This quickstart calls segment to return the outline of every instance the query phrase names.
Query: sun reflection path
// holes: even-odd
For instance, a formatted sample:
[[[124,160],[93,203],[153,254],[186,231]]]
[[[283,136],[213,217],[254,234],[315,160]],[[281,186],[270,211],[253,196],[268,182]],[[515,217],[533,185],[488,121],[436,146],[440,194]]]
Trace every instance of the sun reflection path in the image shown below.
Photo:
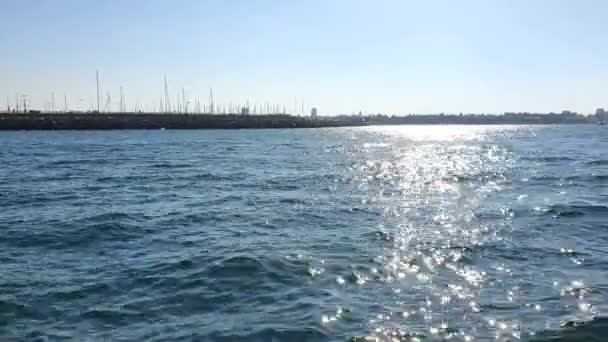
[[[363,150],[369,152],[370,159],[361,163],[359,182],[385,206],[384,215],[386,223],[375,228],[385,244],[382,253],[373,259],[376,265],[370,269],[369,274],[359,274],[358,278],[371,279],[393,288],[394,302],[368,321],[372,332],[364,338],[370,341],[413,341],[429,338],[469,341],[480,335],[494,334],[499,341],[520,337],[520,322],[496,320],[482,311],[486,285],[499,270],[484,269],[484,264],[472,261],[471,252],[483,245],[508,235],[510,217],[507,211],[498,211],[502,216],[498,223],[486,225],[475,220],[476,213],[486,197],[501,191],[508,185],[507,172],[511,165],[511,155],[508,150],[495,145],[478,143],[505,127],[474,127],[465,129],[455,126],[411,127],[376,127],[368,128],[383,139],[375,143],[367,142],[362,145]],[[381,195],[391,187],[399,189],[399,195],[385,197]],[[506,301],[515,300],[515,293],[505,293]],[[509,276],[509,272],[502,272],[501,277]]]
[[[338,167],[341,179],[330,189],[340,205],[350,206],[354,223],[362,225],[349,230],[350,235],[359,233],[363,246],[358,246],[358,255],[345,270],[342,261],[326,266],[336,293],[340,311],[331,306],[320,320],[324,326],[354,333],[352,341],[466,341],[481,340],[512,341],[529,338],[539,331],[559,327],[560,322],[584,322],[596,316],[598,311],[590,297],[592,288],[563,270],[554,269],[551,278],[540,281],[532,279],[539,262],[545,270],[547,263],[541,260],[551,251],[534,247],[526,239],[539,232],[528,224],[551,209],[550,199],[536,197],[528,184],[540,171],[533,163],[523,163],[511,144],[535,135],[533,128],[518,126],[388,126],[352,129],[349,143],[326,147],[324,153],[333,153],[346,168]],[[575,266],[582,265],[585,255],[557,245],[555,253]],[[356,323],[357,329],[345,322]]]

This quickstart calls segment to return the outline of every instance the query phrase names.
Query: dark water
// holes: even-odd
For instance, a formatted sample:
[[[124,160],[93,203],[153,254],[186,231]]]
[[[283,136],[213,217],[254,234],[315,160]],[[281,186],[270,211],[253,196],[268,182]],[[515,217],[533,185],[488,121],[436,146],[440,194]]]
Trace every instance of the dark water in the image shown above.
[[[608,257],[608,130],[602,126],[508,127],[419,126],[304,130],[216,131],[0,132],[0,340],[225,341],[516,341],[604,341],[608,331]]]

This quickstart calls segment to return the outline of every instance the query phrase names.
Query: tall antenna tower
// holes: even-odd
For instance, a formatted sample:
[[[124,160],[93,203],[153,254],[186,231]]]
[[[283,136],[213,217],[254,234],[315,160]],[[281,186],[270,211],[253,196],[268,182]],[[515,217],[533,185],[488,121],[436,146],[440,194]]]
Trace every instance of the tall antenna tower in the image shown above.
[[[96,70],[96,86],[97,92],[96,90],[97,100],[97,111],[99,114],[100,110],[100,93],[99,76],[99,72],[100,71]]]
[[[9,96],[6,97],[7,112],[10,112],[10,107]]]
[[[64,112],[68,112],[67,97],[66,93],[65,95],[64,93]]]
[[[54,92],[52,92],[51,95],[51,112],[54,112],[55,110],[55,101]]]

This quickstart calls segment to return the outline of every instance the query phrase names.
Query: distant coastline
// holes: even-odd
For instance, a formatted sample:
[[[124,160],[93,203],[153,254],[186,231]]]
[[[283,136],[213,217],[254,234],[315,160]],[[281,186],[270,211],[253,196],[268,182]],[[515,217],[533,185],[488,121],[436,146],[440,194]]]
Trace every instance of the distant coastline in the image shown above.
[[[597,117],[568,113],[533,114],[527,113],[507,113],[499,115],[487,114],[445,114],[396,116],[376,115],[343,115],[311,118],[284,114],[252,115],[226,114],[133,113],[113,113],[79,112],[55,113],[33,111],[26,113],[18,113],[0,112],[0,130],[109,130],[132,129],[252,129],[275,128],[306,128],[384,125],[433,125],[437,124],[448,125],[508,125],[557,124],[593,124],[598,123]]]

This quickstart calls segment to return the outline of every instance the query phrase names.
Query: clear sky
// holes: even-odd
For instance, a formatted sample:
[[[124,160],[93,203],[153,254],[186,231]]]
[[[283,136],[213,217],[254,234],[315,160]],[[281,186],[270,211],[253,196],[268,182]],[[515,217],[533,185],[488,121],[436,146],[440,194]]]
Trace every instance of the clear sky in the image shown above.
[[[213,87],[216,102],[236,103],[272,101],[293,109],[295,98],[309,107],[314,105],[324,114],[362,112],[369,113],[407,113],[537,111],[542,112],[568,110],[590,113],[598,107],[608,107],[608,0],[430,0],[418,1],[396,0],[208,0],[0,0],[0,105],[6,106],[6,96],[14,104],[16,93],[27,94],[32,106],[45,109],[54,91],[57,107],[62,107],[65,93],[71,108],[90,109],[96,103],[95,70],[100,70],[103,95],[110,92],[113,107],[117,107],[120,85],[124,87],[128,106],[158,106],[163,90],[163,74],[167,75],[172,98],[184,87],[188,98],[207,102],[209,88]]]

